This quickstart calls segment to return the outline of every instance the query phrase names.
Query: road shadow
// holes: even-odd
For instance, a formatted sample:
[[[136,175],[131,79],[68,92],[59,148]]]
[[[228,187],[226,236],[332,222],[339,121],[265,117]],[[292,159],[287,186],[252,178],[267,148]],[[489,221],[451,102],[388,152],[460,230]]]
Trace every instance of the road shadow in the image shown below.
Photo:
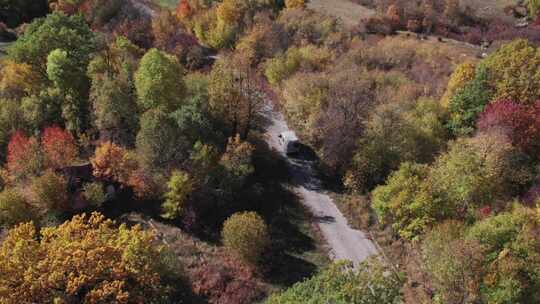
[[[313,216],[313,221],[317,223],[323,223],[327,224],[334,223],[336,222],[335,218],[331,216]]]
[[[308,162],[312,162],[310,163],[316,164],[319,162],[319,158],[316,152],[309,146],[302,143],[299,143],[299,152],[289,155],[290,158],[294,160],[298,160]]]

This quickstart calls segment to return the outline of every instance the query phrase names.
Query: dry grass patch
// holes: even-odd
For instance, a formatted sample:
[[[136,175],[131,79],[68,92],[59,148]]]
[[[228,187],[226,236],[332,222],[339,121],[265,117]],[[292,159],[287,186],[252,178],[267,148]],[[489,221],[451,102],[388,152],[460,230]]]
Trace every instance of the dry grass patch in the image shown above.
[[[366,19],[372,16],[376,13],[375,10],[366,7],[352,2],[347,0],[310,0],[308,4],[309,8],[320,13],[329,15],[335,17],[339,18],[343,21],[346,26],[352,27],[357,25],[362,19]]]

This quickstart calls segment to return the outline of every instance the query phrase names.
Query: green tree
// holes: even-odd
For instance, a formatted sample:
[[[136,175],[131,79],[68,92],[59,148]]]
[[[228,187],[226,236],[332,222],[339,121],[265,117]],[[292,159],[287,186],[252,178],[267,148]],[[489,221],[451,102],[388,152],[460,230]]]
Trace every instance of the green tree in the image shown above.
[[[483,66],[479,66],[477,69],[475,78],[464,86],[462,89],[457,91],[450,99],[449,109],[451,114],[451,118],[449,122],[449,128],[457,135],[462,135],[471,134],[475,128],[476,121],[480,113],[482,113],[486,106],[493,99],[493,94],[491,89],[488,71]]]
[[[197,141],[208,142],[224,142],[222,130],[217,130],[218,127],[216,122],[212,119],[208,105],[207,99],[204,99],[204,96],[197,95],[193,97],[187,98],[184,104],[177,110],[171,114],[171,117],[176,123],[180,133],[188,140],[190,145],[194,145]]]
[[[285,80],[295,73],[300,67],[300,60],[298,52],[295,52],[296,48],[290,48],[285,54],[281,54],[267,60],[265,64],[265,69],[264,73],[269,82],[274,86],[277,86],[281,84],[281,82]]]
[[[64,92],[70,92],[70,90],[77,92],[76,88],[85,80],[87,74],[81,74],[80,68],[75,60],[69,56],[67,51],[60,49],[55,49],[47,56],[47,74],[49,79],[59,88]]]
[[[42,83],[48,83],[50,79],[59,90],[59,95],[61,102],[62,116],[65,121],[66,128],[73,133],[80,134],[89,127],[89,113],[88,100],[89,80],[85,73],[89,63],[91,54],[96,50],[96,44],[94,34],[81,16],[67,16],[61,13],[53,13],[44,18],[33,21],[18,40],[8,50],[9,57],[16,62],[29,64],[40,75]]]
[[[259,262],[263,254],[269,245],[270,241],[267,226],[262,218],[256,212],[245,212],[234,214],[224,222],[222,233],[222,239],[224,246],[233,252],[247,262],[255,264],[255,263]]]
[[[123,73],[112,77],[106,75],[98,80],[93,81],[90,96],[95,117],[95,123],[100,133],[101,139],[114,142],[126,146],[133,146],[135,142],[135,138],[139,127],[139,114],[137,110],[136,98],[128,78],[129,76]]]
[[[46,90],[43,90],[38,94],[23,98],[20,103],[20,111],[22,111],[23,118],[20,121],[26,123],[28,128],[35,131],[40,130],[51,124],[58,125],[62,125],[64,121],[62,110],[63,104],[63,98],[57,88],[50,88]]]
[[[354,270],[348,262],[337,262],[331,265],[313,277],[303,282],[297,283],[285,291],[279,294],[272,295],[265,303],[270,304],[292,304],[299,303],[322,304],[332,303],[335,304],[377,304],[381,303],[390,304],[394,304],[401,303],[401,299],[400,290],[402,282],[401,278],[397,277],[387,265],[384,265],[376,259],[371,259],[358,266],[358,269]]]
[[[67,16],[61,13],[53,13],[44,18],[36,19],[25,29],[24,33],[8,50],[8,54],[11,59],[17,62],[30,64],[36,71],[40,72],[43,78],[46,78],[47,74],[46,66],[47,62],[47,58],[52,51],[59,49],[67,52],[69,60],[78,71],[78,75],[85,75],[88,64],[90,60],[90,55],[95,51],[96,47],[94,35],[84,20],[81,16]]]
[[[137,150],[142,159],[143,163],[147,169],[151,168],[156,169],[163,169],[174,166],[187,158],[192,147],[182,134],[174,120],[167,114],[158,108],[145,112],[141,117],[140,126],[140,130],[137,135],[136,144]]]
[[[165,194],[165,201],[162,206],[163,213],[162,217],[172,220],[176,219],[182,216],[186,203],[194,189],[194,185],[192,180],[190,176],[186,173],[181,171],[173,171],[172,175],[167,185],[168,190]]]
[[[156,49],[151,49],[142,58],[138,69],[135,75],[135,82],[140,108],[144,111],[151,109],[161,108],[164,111],[170,112],[176,110],[181,104],[185,90],[183,82],[183,78],[184,70],[176,58]]]

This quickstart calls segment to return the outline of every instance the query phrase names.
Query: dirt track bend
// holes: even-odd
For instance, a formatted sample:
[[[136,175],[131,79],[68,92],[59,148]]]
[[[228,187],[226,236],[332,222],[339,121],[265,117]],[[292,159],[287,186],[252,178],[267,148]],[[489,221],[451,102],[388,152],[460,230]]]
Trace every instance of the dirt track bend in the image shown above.
[[[376,248],[373,242],[369,239],[365,233],[351,228],[346,219],[329,196],[325,194],[317,177],[314,171],[312,162],[307,160],[287,158],[295,189],[304,204],[311,210],[314,215],[321,232],[329,247],[330,251],[330,257],[335,260],[349,260],[357,265],[371,255],[377,254]],[[285,121],[283,115],[268,106],[263,113],[268,121],[266,136],[266,140],[271,147],[284,154],[283,149],[279,143],[278,136],[282,132],[290,130]]]

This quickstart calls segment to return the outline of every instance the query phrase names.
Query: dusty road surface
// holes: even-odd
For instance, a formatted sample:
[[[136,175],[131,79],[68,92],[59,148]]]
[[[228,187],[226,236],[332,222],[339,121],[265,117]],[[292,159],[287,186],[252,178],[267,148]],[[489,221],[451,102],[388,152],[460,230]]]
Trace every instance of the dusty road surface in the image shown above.
[[[373,242],[367,238],[367,235],[360,231],[352,229],[348,224],[346,219],[329,196],[325,194],[320,181],[316,176],[312,161],[304,159],[300,156],[296,158],[288,158],[288,161],[295,189],[302,201],[313,213],[323,236],[328,244],[330,251],[331,258],[337,260],[349,260],[357,265],[371,255],[377,254],[376,248]],[[278,139],[278,135],[285,131],[290,131],[282,115],[278,112],[273,110],[271,106],[267,106],[264,111],[264,115],[267,119],[268,124],[266,135],[267,141],[269,145],[279,151],[284,155],[283,148],[280,144]]]

